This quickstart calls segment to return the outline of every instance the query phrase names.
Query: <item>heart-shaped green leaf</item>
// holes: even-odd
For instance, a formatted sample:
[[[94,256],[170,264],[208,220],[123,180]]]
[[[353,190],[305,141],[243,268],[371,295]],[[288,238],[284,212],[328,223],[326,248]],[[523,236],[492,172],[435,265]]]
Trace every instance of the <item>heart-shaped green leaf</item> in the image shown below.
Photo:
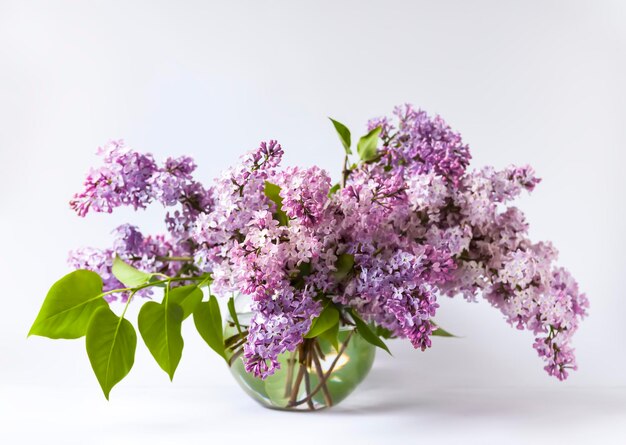
[[[86,335],[86,349],[93,370],[108,401],[111,389],[128,374],[133,366],[137,340],[135,330],[129,321],[114,314],[109,307],[101,307],[92,316]]]
[[[380,133],[382,129],[381,127],[376,127],[367,134],[365,136],[361,137],[357,145],[357,151],[361,159],[365,162],[371,161],[377,156],[377,152],[378,138]]]
[[[169,302],[178,304],[183,310],[183,320],[193,313],[196,307],[201,301],[203,297],[202,291],[195,285],[189,285],[172,288],[169,292]]]
[[[181,329],[183,317],[183,309],[176,303],[167,302],[167,296],[163,303],[148,302],[143,305],[139,313],[138,320],[138,325],[140,333],[147,347],[159,365],[169,376],[172,381],[176,369],[181,359],[184,343],[181,333]]]
[[[83,270],[76,270],[57,281],[50,289],[44,301],[39,313],[30,330],[28,335],[37,335],[56,339],[60,338],[71,339],[82,337],[86,334],[91,317],[98,308],[107,306],[106,302],[102,297],[102,280],[99,275],[91,271]]]
[[[209,301],[199,303],[193,315],[195,326],[202,337],[213,350],[225,359],[226,359],[221,312],[216,297],[211,294]]]
[[[119,256],[116,256],[113,262],[112,268],[112,272],[115,277],[127,287],[132,288],[139,286],[148,282],[151,278],[152,274],[141,271],[123,261]]]
[[[339,318],[339,311],[331,304],[330,304],[324,308],[318,317],[314,319],[310,329],[308,333],[303,337],[308,338],[313,338],[318,336],[334,326],[336,324],[338,324]]]
[[[349,129],[343,124],[329,117],[334,127],[338,134],[347,155],[348,154],[352,154],[351,147],[350,149],[351,143],[351,135]]]

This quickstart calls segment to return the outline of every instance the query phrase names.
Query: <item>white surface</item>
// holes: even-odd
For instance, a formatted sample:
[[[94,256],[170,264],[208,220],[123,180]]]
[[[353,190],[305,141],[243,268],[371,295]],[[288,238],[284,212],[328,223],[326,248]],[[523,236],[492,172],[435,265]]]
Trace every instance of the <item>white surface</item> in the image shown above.
[[[63,441],[59,433],[72,427],[97,433],[97,442],[184,443],[179,437],[193,436],[198,443],[229,434],[265,443],[279,427],[284,437],[326,430],[329,437],[407,437],[415,442],[464,443],[545,443],[564,434],[573,443],[602,438],[607,443],[625,443],[626,329],[624,204],[626,127],[626,7],[623,2],[401,2],[329,1],[307,2],[111,2],[41,2],[0,0],[0,273],[3,280],[3,314],[0,331],[0,443],[29,443],[46,436],[50,443],[80,443],[79,437]],[[268,412],[249,402],[189,326],[185,326],[186,349],[173,386],[140,346],[134,370],[112,393],[112,403],[105,403],[90,369],[82,342],[60,342],[24,337],[50,284],[68,271],[64,263],[67,250],[81,245],[108,246],[112,227],[129,220],[151,233],[162,228],[159,208],[135,214],[127,210],[80,219],[71,213],[66,202],[80,187],[87,168],[97,162],[93,151],[109,138],[125,138],[130,145],[161,157],[186,153],[195,156],[207,181],[262,139],[277,138],[285,146],[287,164],[320,165],[338,177],[342,150],[326,117],[332,115],[360,134],[367,118],[390,112],[394,105],[407,101],[443,115],[473,148],[473,166],[531,163],[544,180],[532,196],[519,201],[530,222],[533,239],[552,239],[561,252],[560,264],[570,268],[591,299],[591,314],[575,338],[580,368],[565,384],[549,378],[532,348],[531,335],[511,329],[490,306],[445,299],[437,317],[442,325],[464,337],[456,340],[438,339],[428,353],[413,352],[406,344],[393,343],[394,358],[381,357],[362,390],[335,411],[313,416]]]
[[[6,409],[0,409],[4,424],[0,437],[3,443],[116,444],[205,444],[209,443],[302,444],[377,444],[401,441],[407,443],[470,444],[586,444],[621,445],[626,442],[625,406],[626,392],[625,388],[571,388],[555,390],[532,388],[429,388],[418,385],[402,388],[374,370],[367,382],[345,402],[331,410],[312,413],[284,412],[263,409],[250,399],[244,398],[236,385],[206,385],[195,387],[179,387],[174,392],[151,386],[129,388],[111,404],[93,397],[91,391],[81,388],[62,390],[53,387],[13,386],[3,390],[3,400],[8,404]],[[34,407],[30,404],[35,400],[41,401]],[[30,413],[27,420],[23,415],[24,411]]]

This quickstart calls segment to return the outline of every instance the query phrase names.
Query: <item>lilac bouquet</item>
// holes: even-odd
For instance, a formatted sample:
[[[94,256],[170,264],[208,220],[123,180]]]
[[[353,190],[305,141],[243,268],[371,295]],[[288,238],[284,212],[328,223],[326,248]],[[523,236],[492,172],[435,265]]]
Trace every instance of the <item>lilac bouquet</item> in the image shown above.
[[[231,365],[241,361],[246,373],[261,381],[281,372],[294,361],[303,364],[297,374],[291,369],[286,395],[304,378],[311,403],[309,368],[317,371],[317,389],[327,397],[328,376],[317,362],[326,356],[314,340],[328,341],[340,356],[351,336],[386,350],[384,339],[405,338],[422,351],[430,347],[432,335],[450,335],[435,323],[440,298],[460,295],[471,303],[481,296],[500,311],[511,325],[534,332],[534,346],[548,374],[563,380],[576,365],[571,339],[589,303],[568,271],[555,265],[557,250],[548,242],[533,243],[527,236],[528,224],[520,210],[510,204],[523,190],[531,192],[540,181],[529,166],[469,170],[470,149],[443,119],[406,105],[395,108],[392,116],[370,120],[367,134],[360,138],[353,154],[350,131],[342,124],[331,119],[346,152],[340,182],[334,183],[327,172],[317,167],[281,167],[282,147],[275,141],[263,142],[207,187],[194,178],[195,163],[190,157],[170,158],[161,163],[114,140],[99,150],[103,165],[89,172],[83,190],[72,199],[71,206],[80,216],[126,206],[141,209],[156,202],[167,208],[165,235],[148,236],[129,223],[116,229],[111,249],[83,248],[70,253],[69,264],[76,270],[53,285],[30,332],[56,339],[86,337],[88,357],[105,394],[131,370],[137,339],[132,323],[112,311],[107,303],[148,300],[139,311],[138,327],[143,340],[161,367],[172,377],[182,354],[181,322],[191,314],[202,338]],[[232,297],[240,295],[250,300],[246,324],[241,321]],[[224,334],[219,298],[229,308],[231,335]],[[154,289],[164,289],[161,303],[154,301]],[[285,405],[297,405],[298,389]],[[280,359],[290,353],[293,361]]]

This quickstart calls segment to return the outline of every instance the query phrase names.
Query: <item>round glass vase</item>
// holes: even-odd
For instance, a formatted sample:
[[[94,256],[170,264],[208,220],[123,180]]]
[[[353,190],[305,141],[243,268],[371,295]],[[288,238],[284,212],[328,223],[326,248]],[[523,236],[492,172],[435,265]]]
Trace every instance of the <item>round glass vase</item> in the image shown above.
[[[281,367],[274,374],[263,380],[246,372],[241,354],[241,347],[227,350],[227,356],[231,372],[244,391],[263,406],[274,409],[312,411],[334,406],[346,398],[365,378],[371,369],[375,355],[375,347],[356,334],[353,327],[346,326],[339,329],[337,349],[329,340],[318,338],[304,339],[303,343],[293,352],[287,351],[278,357]],[[236,324],[228,319],[223,337],[227,339],[240,338]],[[245,329],[251,314],[238,314],[241,330]]]

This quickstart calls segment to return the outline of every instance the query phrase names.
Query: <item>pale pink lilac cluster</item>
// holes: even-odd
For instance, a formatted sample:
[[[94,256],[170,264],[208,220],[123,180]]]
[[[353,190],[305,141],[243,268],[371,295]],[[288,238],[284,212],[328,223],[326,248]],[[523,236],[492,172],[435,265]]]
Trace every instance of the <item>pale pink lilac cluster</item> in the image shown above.
[[[168,238],[142,237],[129,225],[114,250],[144,269],[180,273],[181,264],[159,261],[168,256],[194,256],[188,273],[212,273],[212,290],[219,295],[244,294],[252,299],[252,315],[243,357],[247,371],[263,379],[279,369],[279,354],[296,349],[327,301],[342,309],[347,308],[396,337],[406,338],[418,349],[430,348],[440,297],[461,295],[472,302],[482,295],[516,327],[534,332],[534,347],[546,363],[546,372],[563,380],[576,364],[570,341],[589,304],[568,271],[555,266],[557,252],[550,243],[534,243],[527,238],[528,225],[521,211],[509,203],[525,190],[531,192],[539,181],[530,167],[486,168],[469,171],[470,149],[444,120],[407,105],[395,108],[393,117],[370,120],[369,129],[381,127],[378,155],[347,170],[343,186],[334,188],[329,174],[318,168],[279,167],[284,150],[273,140],[242,156],[241,162],[227,171],[207,190],[189,176],[195,167],[190,159],[169,160],[160,168],[149,155],[141,155],[116,144],[104,150],[105,167],[91,172],[84,191],[71,204],[81,215],[90,210],[107,211],[122,204],[140,208],[153,201],[183,207],[167,217]],[[78,254],[72,265],[96,270],[109,282],[112,251],[86,250]],[[349,258],[349,268],[341,266]]]
[[[243,347],[247,371],[263,377],[271,374],[279,365],[276,357],[287,350],[293,351],[302,341],[302,337],[310,328],[312,319],[319,314],[321,308],[312,286],[296,281],[301,265],[312,263],[324,249],[312,226],[323,220],[330,187],[330,177],[316,167],[306,170],[294,169],[276,170],[284,151],[275,140],[244,156],[241,163],[228,171],[217,181],[213,190],[215,204],[211,211],[199,217],[196,226],[195,240],[202,246],[197,252],[198,264],[206,264],[213,272],[213,290],[225,296],[232,292],[250,295],[253,300],[253,316],[249,329],[248,343]],[[266,182],[279,186],[282,203],[281,209],[265,195]],[[290,219],[288,225],[280,225],[274,214],[282,209]]]

